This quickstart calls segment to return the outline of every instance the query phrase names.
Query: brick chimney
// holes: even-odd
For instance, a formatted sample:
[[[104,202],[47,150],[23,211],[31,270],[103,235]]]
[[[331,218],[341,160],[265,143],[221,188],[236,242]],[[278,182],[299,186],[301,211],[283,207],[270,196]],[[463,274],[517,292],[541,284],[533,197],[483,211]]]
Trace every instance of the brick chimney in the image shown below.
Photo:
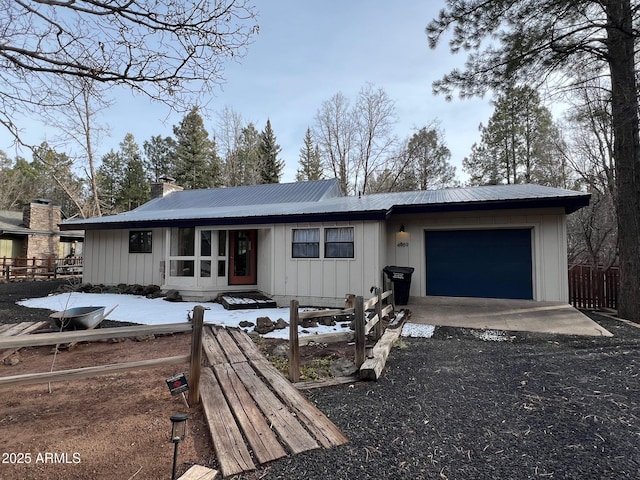
[[[163,197],[174,191],[182,191],[183,187],[179,186],[174,183],[176,179],[166,176],[159,177],[159,181],[151,184],[151,198],[158,198]]]
[[[61,212],[60,207],[52,204],[51,200],[43,199],[34,199],[23,207],[23,222],[26,228],[38,231],[59,232],[59,223],[61,223]]]

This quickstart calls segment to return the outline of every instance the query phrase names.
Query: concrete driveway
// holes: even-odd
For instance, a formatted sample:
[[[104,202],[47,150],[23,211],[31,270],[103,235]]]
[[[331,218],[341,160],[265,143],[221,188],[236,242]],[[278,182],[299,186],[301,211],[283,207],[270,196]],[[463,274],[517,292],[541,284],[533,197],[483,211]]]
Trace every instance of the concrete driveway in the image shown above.
[[[614,335],[568,304],[555,302],[540,302],[528,300],[518,300],[454,297],[433,297],[411,297],[406,307],[411,311],[410,323],[482,329],[535,332],[557,334],[609,337]]]

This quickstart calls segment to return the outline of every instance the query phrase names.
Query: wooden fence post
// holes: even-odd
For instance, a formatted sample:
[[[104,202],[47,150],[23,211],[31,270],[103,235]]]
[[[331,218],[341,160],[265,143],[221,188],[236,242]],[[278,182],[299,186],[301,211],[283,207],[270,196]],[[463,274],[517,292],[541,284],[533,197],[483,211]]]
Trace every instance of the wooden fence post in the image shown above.
[[[355,333],[354,337],[355,343],[355,363],[358,368],[364,363],[365,351],[365,326],[364,303],[363,296],[357,296],[355,301],[354,312],[355,317],[354,322]]]
[[[298,332],[299,314],[298,310],[299,306],[299,302],[295,299],[290,301],[290,319],[289,342],[289,380],[293,383],[299,382],[300,372],[300,366],[299,345]]]
[[[189,384],[189,394],[188,402],[191,407],[200,403],[200,399],[199,387],[202,355],[202,341],[204,314],[204,307],[198,305],[194,307],[192,322],[192,333]]]
[[[374,327],[374,333],[376,341],[382,337],[383,330],[382,319],[382,289],[378,287],[375,288],[375,293],[377,297],[377,302],[375,306],[375,311],[378,317],[378,321]]]

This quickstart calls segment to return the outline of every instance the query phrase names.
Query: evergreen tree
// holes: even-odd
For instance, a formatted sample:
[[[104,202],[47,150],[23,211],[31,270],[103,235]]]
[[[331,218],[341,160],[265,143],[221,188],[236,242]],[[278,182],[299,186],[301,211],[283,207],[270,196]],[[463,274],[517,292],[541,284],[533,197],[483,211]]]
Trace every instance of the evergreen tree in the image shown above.
[[[152,176],[153,180],[157,182],[161,176],[167,175],[173,177],[176,169],[174,161],[176,148],[176,142],[171,136],[163,137],[159,135],[152,136],[150,140],[143,142],[143,147]]]
[[[324,178],[323,169],[318,145],[314,143],[310,127],[307,128],[304,139],[304,143],[300,150],[299,157],[299,167],[296,174],[296,181],[319,180]]]
[[[150,199],[150,189],[149,180],[146,173],[146,167],[142,159],[140,149],[131,133],[127,133],[124,139],[120,144],[120,150],[119,155],[123,165],[123,174],[119,191],[117,195],[116,205],[119,210],[124,211],[136,208]]]
[[[241,185],[253,185],[261,183],[261,173],[259,165],[260,157],[259,146],[260,148],[260,135],[253,123],[249,123],[246,127],[242,128],[239,139],[237,150],[233,156],[235,168],[235,180],[234,186]]]
[[[451,154],[443,139],[443,135],[436,127],[422,128],[412,136],[408,143],[407,150],[407,155],[410,167],[405,169],[405,177],[410,174],[415,180],[417,189],[422,190],[442,188],[455,185],[455,167],[450,164]]]
[[[563,169],[558,147],[561,141],[559,131],[553,122],[550,111],[543,105],[537,92],[528,86],[509,88],[496,99],[494,111],[486,126],[480,125],[481,137],[480,145],[473,145],[470,157],[463,159],[463,167],[470,177],[470,183],[474,185],[495,184],[537,183],[555,186],[562,182],[556,173]]]
[[[221,184],[221,162],[215,150],[215,144],[210,140],[197,106],[193,107],[191,111],[184,117],[178,126],[174,126],[173,130],[176,138],[175,159],[175,176],[178,183],[186,189],[210,188]]]
[[[106,214],[118,213],[118,201],[120,192],[124,183],[124,161],[119,153],[111,149],[108,153],[103,156],[101,160],[101,164],[98,168],[97,175],[97,180],[100,195],[101,207],[102,212]]]
[[[279,183],[284,165],[284,161],[277,158],[282,148],[278,145],[269,119],[268,118],[265,128],[260,135],[260,140],[258,148],[260,175],[261,183]]]

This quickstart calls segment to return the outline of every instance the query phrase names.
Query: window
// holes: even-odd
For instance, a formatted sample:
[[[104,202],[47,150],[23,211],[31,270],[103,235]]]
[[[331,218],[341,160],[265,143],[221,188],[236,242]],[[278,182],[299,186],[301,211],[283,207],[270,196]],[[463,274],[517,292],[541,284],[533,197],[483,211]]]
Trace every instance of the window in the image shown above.
[[[152,231],[129,231],[129,253],[152,253]]]
[[[192,226],[187,228],[171,228],[170,255],[172,256],[194,256],[195,252],[195,230]]]
[[[325,229],[325,258],[354,258],[354,231],[352,227],[342,227],[340,228],[329,228]]]
[[[312,228],[308,229],[293,229],[292,246],[292,258],[319,258],[319,248],[320,234],[318,228]]]

